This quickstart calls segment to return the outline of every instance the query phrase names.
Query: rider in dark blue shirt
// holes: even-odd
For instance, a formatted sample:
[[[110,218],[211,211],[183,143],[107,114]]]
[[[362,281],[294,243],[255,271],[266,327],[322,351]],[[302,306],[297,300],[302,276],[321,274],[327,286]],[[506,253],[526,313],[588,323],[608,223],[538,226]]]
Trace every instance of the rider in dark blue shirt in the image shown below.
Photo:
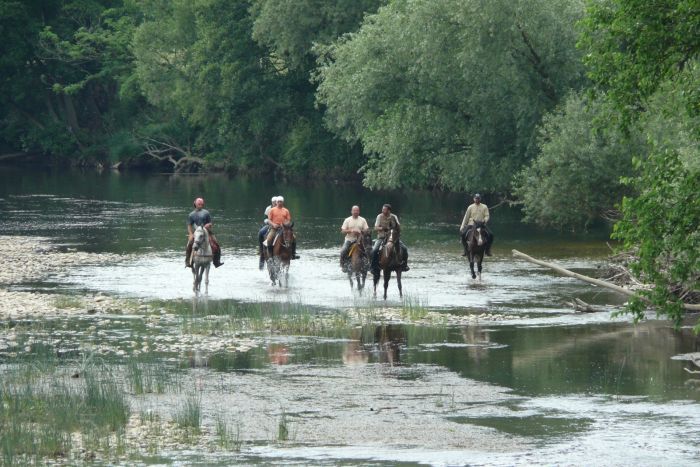
[[[189,214],[187,226],[188,232],[188,242],[186,252],[186,267],[191,267],[190,259],[194,237],[194,232],[195,228],[201,226],[207,229],[209,236],[210,244],[212,248],[213,262],[214,266],[218,268],[225,263],[220,262],[221,254],[221,249],[212,231],[212,222],[210,213],[204,207],[204,200],[201,198],[196,198],[193,204],[196,209]]]

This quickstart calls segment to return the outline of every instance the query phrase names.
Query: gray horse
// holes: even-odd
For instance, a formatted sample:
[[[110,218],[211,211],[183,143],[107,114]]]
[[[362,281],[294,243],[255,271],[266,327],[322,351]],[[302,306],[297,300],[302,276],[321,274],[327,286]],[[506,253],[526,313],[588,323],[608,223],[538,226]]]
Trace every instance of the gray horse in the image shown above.
[[[194,232],[194,236],[192,252],[190,260],[192,266],[193,280],[193,291],[196,295],[200,292],[202,279],[204,275],[205,285],[205,294],[208,294],[209,272],[213,257],[208,233],[206,229],[199,225]]]

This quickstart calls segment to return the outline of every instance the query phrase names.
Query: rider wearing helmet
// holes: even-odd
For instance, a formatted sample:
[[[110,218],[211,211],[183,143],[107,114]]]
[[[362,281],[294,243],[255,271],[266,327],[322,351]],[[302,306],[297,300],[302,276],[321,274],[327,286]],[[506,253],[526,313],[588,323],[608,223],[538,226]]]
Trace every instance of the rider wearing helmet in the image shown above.
[[[206,228],[209,234],[210,245],[212,249],[213,261],[214,266],[217,268],[225,263],[220,262],[221,254],[221,249],[212,231],[212,222],[210,214],[208,210],[204,209],[205,203],[203,198],[199,197],[194,200],[193,205],[195,209],[189,214],[187,226],[188,234],[188,241],[186,251],[186,267],[191,267],[190,260],[194,238],[194,229],[199,226]]]
[[[264,258],[263,243],[268,233],[270,227],[269,224],[270,222],[268,218],[269,213],[274,206],[275,208],[278,196],[273,196],[271,199],[271,204],[267,206],[264,212],[264,224],[260,230],[258,234],[259,269],[262,270],[264,266]]]
[[[278,196],[276,201],[277,205],[269,210],[268,217],[270,227],[266,239],[263,243],[263,246],[266,246],[269,250],[271,256],[272,253],[272,243],[278,231],[283,225],[291,222],[291,215],[288,209],[284,207],[284,200],[283,196]],[[296,239],[294,238],[292,245],[291,259],[299,259],[299,257],[296,253]]]
[[[484,224],[484,229],[487,235],[487,239],[485,249],[485,253],[487,256],[491,256],[491,245],[493,241],[493,235],[489,229],[486,226],[490,218],[488,207],[485,204],[481,203],[481,195],[477,192],[473,197],[473,203],[468,207],[460,227],[460,233],[461,239],[464,249],[462,256],[467,256],[468,252],[467,241],[467,236],[469,232],[474,226],[476,222],[480,222]]]

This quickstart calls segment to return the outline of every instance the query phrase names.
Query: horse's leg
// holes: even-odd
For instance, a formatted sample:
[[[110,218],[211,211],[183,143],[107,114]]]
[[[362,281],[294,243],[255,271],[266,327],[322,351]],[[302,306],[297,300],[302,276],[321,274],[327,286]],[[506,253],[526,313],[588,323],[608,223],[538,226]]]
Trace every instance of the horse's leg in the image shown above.
[[[193,264],[191,270],[192,268],[193,282],[193,292],[196,293],[197,291],[197,277],[196,266],[197,265]]]
[[[205,294],[208,295],[209,274],[211,264],[212,263],[207,263],[206,267],[205,268]]]
[[[470,252],[469,255],[469,260],[470,268],[472,279],[475,279],[476,277],[476,276],[474,268],[474,257],[473,253]]]
[[[400,298],[402,298],[402,289],[401,276],[402,272],[399,268],[396,272],[396,275],[399,292]]]
[[[384,269],[384,300],[388,299],[387,298],[387,292],[388,286],[391,276],[391,271],[390,269],[386,269],[385,271]]]
[[[373,272],[373,277],[374,291],[373,295],[375,299],[377,295],[377,291],[376,291],[378,283],[379,283],[380,275],[381,274],[376,274],[376,276]]]
[[[478,276],[479,280],[481,280],[482,266],[483,256],[483,252],[480,255],[479,254],[477,266],[478,264]]]
[[[350,283],[351,289],[352,291],[354,288],[354,284],[352,276],[352,271],[350,270],[349,269],[347,275]]]

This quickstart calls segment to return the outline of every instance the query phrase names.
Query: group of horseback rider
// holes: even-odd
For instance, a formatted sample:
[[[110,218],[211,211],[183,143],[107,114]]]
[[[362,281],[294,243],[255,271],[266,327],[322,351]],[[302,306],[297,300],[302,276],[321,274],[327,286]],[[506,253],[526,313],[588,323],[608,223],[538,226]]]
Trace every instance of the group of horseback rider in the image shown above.
[[[272,196],[270,205],[265,209],[264,224],[258,234],[259,258],[259,268],[263,270],[265,247],[271,253],[272,245],[276,234],[283,225],[291,223],[291,215],[288,209],[284,207],[284,198],[280,196]],[[207,229],[212,249],[213,263],[216,268],[222,265],[220,247],[212,231],[212,221],[210,213],[204,208],[205,204],[203,198],[199,197],[193,203],[195,209],[189,214],[187,227],[188,235],[186,266],[191,268],[191,255],[195,228],[201,226]],[[490,218],[488,207],[481,202],[481,195],[477,193],[473,198],[473,203],[467,209],[460,228],[460,235],[464,250],[463,256],[467,256],[467,238],[471,230],[477,225],[482,225],[487,234],[485,254],[491,256],[490,250],[494,235],[485,227]],[[348,253],[353,243],[359,241],[362,235],[370,231],[368,223],[360,214],[360,207],[355,205],[351,209],[351,215],[345,219],[340,230],[346,237],[340,253],[340,265],[344,272],[347,268]],[[384,204],[375,221],[374,228],[377,234],[371,253],[371,267],[373,271],[378,271],[379,252],[386,239],[387,234],[393,230],[399,232],[400,224],[398,217],[392,213],[391,204]],[[408,250],[404,243],[399,239],[402,271],[408,271]],[[296,252],[296,239],[292,244],[292,259],[300,259]]]

